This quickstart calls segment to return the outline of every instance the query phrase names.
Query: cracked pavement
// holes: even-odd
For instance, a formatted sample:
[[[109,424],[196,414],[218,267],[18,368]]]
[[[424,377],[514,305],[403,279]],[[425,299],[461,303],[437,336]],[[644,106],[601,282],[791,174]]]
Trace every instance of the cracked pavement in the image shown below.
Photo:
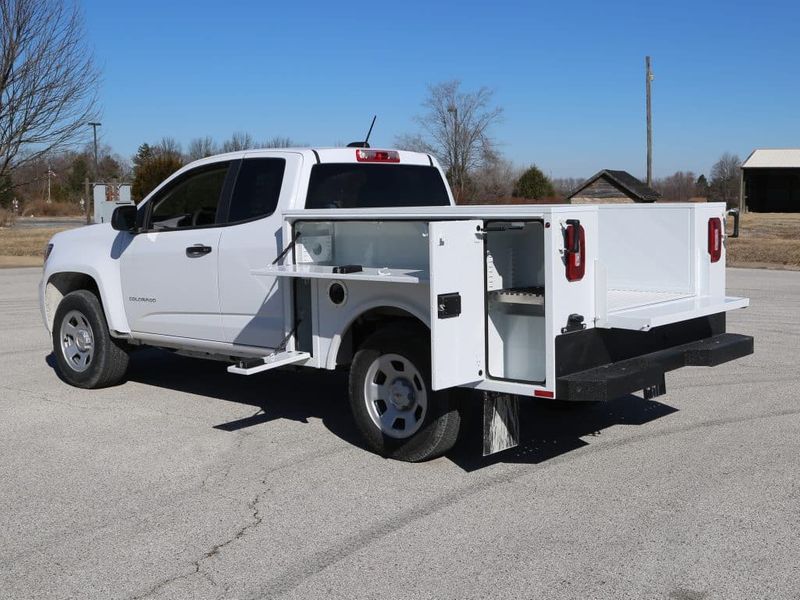
[[[729,315],[729,330],[756,336],[756,355],[712,369],[689,368],[667,375],[667,395],[650,402],[630,396],[608,404],[563,410],[539,402],[522,405],[522,447],[488,459],[479,458],[480,433],[472,428],[451,456],[416,466],[384,460],[362,450],[348,415],[344,374],[308,371],[268,373],[248,378],[225,374],[224,365],[183,358],[153,349],[134,354],[128,382],[115,388],[89,391],[72,388],[57,379],[36,299],[37,269],[0,269],[0,533],[0,599],[58,599],[455,598],[800,598],[800,483],[799,322],[792,317],[800,300],[800,272],[729,270],[729,293],[751,296],[752,308]]]

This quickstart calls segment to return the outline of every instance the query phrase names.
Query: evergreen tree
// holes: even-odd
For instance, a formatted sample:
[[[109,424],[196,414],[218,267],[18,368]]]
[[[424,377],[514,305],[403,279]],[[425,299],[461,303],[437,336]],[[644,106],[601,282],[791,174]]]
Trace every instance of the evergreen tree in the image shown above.
[[[133,199],[138,202],[144,198],[164,180],[177,170],[183,166],[183,158],[177,149],[167,144],[162,143],[159,147],[154,148],[145,142],[139,148],[133,159],[134,169],[132,192]]]
[[[555,192],[552,184],[549,178],[537,167],[533,165],[522,174],[515,184],[512,196],[521,198],[538,199],[553,196]]]
[[[698,178],[695,184],[695,196],[700,197],[708,197],[710,193],[710,186],[704,174],[701,174]]]

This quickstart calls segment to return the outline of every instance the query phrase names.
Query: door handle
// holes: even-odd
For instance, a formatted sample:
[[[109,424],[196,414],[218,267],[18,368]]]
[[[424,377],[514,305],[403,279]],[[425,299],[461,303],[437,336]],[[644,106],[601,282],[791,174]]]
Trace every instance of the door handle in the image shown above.
[[[196,244],[186,248],[186,255],[191,258],[198,257],[208,254],[212,251],[212,247],[201,244]]]

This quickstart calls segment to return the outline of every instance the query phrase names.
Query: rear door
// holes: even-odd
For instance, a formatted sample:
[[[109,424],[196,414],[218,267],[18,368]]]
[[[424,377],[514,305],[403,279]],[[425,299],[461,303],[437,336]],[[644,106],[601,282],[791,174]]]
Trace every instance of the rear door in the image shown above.
[[[483,241],[481,233],[483,222],[479,220],[432,222],[429,225],[430,295],[431,326],[432,388],[436,390],[467,384],[482,380],[485,374],[485,342]]]
[[[284,288],[293,284],[283,278],[253,275],[250,271],[270,265],[286,245],[282,236],[282,215],[279,207],[290,206],[302,161],[299,155],[287,153],[273,153],[268,156],[245,157],[241,164],[227,211],[227,224],[222,231],[219,262],[220,280],[220,302],[225,340],[236,344],[275,349],[285,337]]]

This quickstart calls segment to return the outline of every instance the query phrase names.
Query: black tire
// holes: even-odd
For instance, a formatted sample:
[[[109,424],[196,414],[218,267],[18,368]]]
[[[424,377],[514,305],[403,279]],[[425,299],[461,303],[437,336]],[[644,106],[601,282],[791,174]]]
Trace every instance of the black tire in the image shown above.
[[[457,440],[460,426],[460,415],[448,391],[431,391],[429,333],[418,328],[389,327],[378,331],[365,340],[353,358],[349,378],[349,399],[354,420],[369,448],[382,456],[409,462],[419,462],[436,458],[451,449]],[[424,394],[426,407],[413,427],[419,428],[405,437],[391,437],[373,419],[380,421],[381,417],[370,415],[366,390],[367,378],[372,367],[379,358],[386,355],[397,355],[404,358],[420,375],[419,382],[414,374],[412,385],[419,390],[410,389],[411,393]],[[395,430],[394,435],[405,434]]]
[[[79,290],[67,294],[61,301],[56,311],[53,327],[53,351],[60,375],[67,382],[75,387],[94,389],[116,385],[124,379],[128,367],[129,359],[125,343],[110,336],[105,316],[100,302],[96,295],[86,290]],[[88,323],[91,343],[87,344],[86,338],[79,336],[83,351],[80,355],[74,340],[69,336],[62,338],[62,326],[68,317],[73,329],[85,330]],[[73,348],[73,359],[68,358],[69,351],[66,346]],[[88,351],[89,359],[84,359]]]

